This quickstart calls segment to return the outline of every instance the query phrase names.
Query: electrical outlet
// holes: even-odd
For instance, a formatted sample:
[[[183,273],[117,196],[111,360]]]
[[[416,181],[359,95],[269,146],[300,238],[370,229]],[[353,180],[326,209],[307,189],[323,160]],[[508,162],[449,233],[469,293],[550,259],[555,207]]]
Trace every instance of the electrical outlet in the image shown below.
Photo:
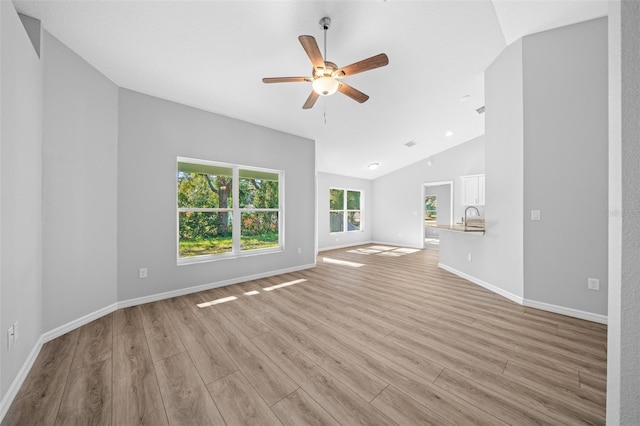
[[[588,278],[588,289],[593,290],[599,290],[600,288],[599,283],[599,279],[593,278]]]
[[[145,267],[139,269],[139,278],[142,279],[147,278],[147,268]]]

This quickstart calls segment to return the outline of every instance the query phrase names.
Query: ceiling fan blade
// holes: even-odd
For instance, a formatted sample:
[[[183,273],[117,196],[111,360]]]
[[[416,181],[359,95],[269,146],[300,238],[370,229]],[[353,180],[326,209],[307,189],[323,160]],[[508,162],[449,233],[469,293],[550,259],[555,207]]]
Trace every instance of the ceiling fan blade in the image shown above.
[[[313,78],[307,77],[273,77],[271,78],[264,78],[262,79],[263,83],[276,83],[297,82],[311,82]]]
[[[389,60],[386,54],[382,53],[369,58],[368,58],[344,67],[337,70],[333,73],[334,76],[340,78],[346,77],[366,71],[381,67],[388,65]]]
[[[304,104],[302,108],[304,109],[308,109],[312,108],[319,97],[320,95],[314,91],[312,91]]]
[[[342,82],[341,81],[338,87],[338,91],[342,93],[360,103],[366,102],[369,98],[369,96],[350,86]]]
[[[314,68],[324,68],[325,66],[323,58],[319,48],[315,39],[313,36],[305,35],[300,35],[298,38],[309,58]]]

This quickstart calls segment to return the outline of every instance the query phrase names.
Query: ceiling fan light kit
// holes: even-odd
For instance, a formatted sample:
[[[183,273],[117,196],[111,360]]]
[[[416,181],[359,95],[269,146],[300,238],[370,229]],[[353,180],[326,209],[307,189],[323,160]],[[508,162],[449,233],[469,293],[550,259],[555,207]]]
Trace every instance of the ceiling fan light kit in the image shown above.
[[[314,37],[309,35],[302,35],[298,38],[313,66],[312,77],[281,77],[263,78],[263,83],[307,82],[311,82],[313,90],[303,105],[303,109],[309,109],[313,107],[319,96],[329,96],[338,91],[360,103],[367,102],[369,96],[342,82],[343,78],[366,71],[388,65],[388,56],[383,53],[374,56],[341,68],[332,62],[326,61],[326,35],[331,23],[330,18],[324,17],[318,22],[324,33],[324,43],[325,51],[323,56]]]
[[[335,93],[338,89],[339,83],[336,79],[330,76],[324,76],[320,77],[317,77],[312,83],[313,90],[317,93],[322,96],[328,96]]]

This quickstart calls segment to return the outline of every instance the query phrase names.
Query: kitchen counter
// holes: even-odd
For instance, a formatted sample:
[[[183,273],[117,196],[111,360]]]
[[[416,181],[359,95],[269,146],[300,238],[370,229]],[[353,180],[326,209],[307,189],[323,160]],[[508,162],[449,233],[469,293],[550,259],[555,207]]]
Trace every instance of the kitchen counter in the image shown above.
[[[486,228],[482,227],[476,227],[474,226],[470,227],[460,224],[454,225],[440,225],[434,226],[435,229],[450,231],[466,233],[479,233],[484,234]]]

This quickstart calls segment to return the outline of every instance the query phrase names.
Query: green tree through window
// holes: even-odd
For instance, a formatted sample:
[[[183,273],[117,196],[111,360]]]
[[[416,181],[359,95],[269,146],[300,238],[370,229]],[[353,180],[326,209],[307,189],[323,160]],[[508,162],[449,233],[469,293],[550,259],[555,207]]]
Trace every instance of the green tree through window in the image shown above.
[[[187,259],[197,256],[232,255],[245,251],[280,247],[280,229],[281,209],[280,180],[281,172],[268,170],[245,168],[233,165],[178,158],[177,174],[178,242],[178,259]]]
[[[357,231],[361,230],[362,224],[361,197],[363,196],[361,191],[330,188],[330,232],[344,232]]]
[[[437,199],[435,195],[427,195],[425,198],[425,224],[433,224],[435,225],[437,217]]]

